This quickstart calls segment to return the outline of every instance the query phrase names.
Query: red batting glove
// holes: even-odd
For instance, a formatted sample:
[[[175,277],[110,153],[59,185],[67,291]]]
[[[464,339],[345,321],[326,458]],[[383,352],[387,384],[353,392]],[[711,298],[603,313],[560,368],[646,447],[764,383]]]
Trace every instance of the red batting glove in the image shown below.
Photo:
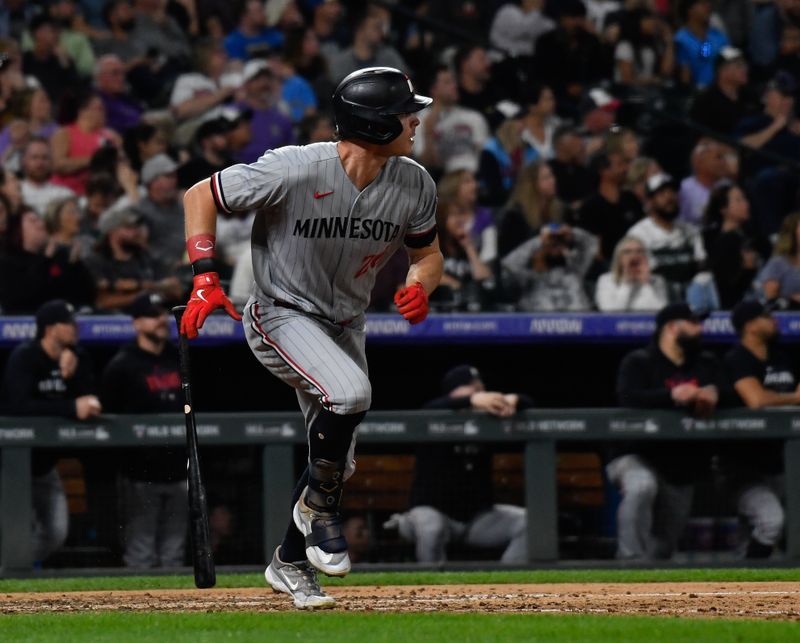
[[[214,272],[208,272],[193,276],[193,290],[182,317],[180,332],[190,339],[197,337],[199,330],[210,313],[217,308],[223,308],[234,319],[240,322],[242,318],[224,292],[221,286],[218,273]]]
[[[421,283],[417,281],[414,285],[402,288],[395,293],[394,298],[394,302],[397,307],[400,314],[412,325],[420,323],[427,317],[429,310],[428,296]]]

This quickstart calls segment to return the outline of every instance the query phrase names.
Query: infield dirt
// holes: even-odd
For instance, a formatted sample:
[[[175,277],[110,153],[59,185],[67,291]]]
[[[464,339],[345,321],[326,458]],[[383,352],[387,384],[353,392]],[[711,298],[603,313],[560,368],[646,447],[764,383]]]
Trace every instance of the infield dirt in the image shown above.
[[[325,590],[337,599],[337,609],[348,611],[423,612],[502,612],[603,614],[737,618],[800,621],[800,583],[793,582],[723,583],[567,584],[513,585],[348,586],[330,587]],[[89,611],[234,612],[268,612],[294,609],[288,596],[263,589],[162,590],[31,593],[0,593],[0,613],[85,612]]]

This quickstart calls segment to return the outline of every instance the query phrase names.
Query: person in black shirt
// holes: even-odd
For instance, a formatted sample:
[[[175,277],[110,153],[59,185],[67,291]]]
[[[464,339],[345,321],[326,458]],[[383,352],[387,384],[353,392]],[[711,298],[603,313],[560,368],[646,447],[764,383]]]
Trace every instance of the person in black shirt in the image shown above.
[[[606,470],[610,481],[619,487],[622,497],[617,514],[618,545],[616,557],[624,559],[667,558],[671,556],[690,514],[693,491],[692,484],[697,473],[706,462],[705,450],[694,443],[691,447],[680,443],[659,443],[652,446],[626,450],[607,464]],[[718,405],[722,395],[724,402],[730,397],[725,386],[724,375],[715,357],[701,351],[702,320],[684,302],[666,305],[657,315],[654,342],[646,348],[635,350],[623,359],[618,374],[617,391],[620,404],[627,407],[645,409],[682,409],[694,416],[702,417],[710,415]]]
[[[526,510],[521,507],[492,503],[492,449],[482,443],[461,443],[456,444],[428,444],[418,450],[411,494],[411,510],[402,514],[394,514],[384,526],[398,529],[401,536],[415,544],[417,562],[441,562],[446,560],[446,548],[449,542],[462,542],[470,546],[487,548],[504,547],[501,563],[522,563],[527,561],[526,532]],[[499,417],[510,417],[519,410],[532,406],[532,401],[527,396],[486,391],[478,370],[471,365],[460,365],[447,372],[442,383],[442,396],[427,403],[424,408],[457,410],[468,409],[488,412]]]
[[[100,414],[102,408],[98,399],[93,393],[92,365],[77,345],[77,330],[73,307],[64,300],[51,300],[42,305],[36,312],[36,339],[17,346],[10,355],[3,377],[2,398],[8,414],[23,416],[56,416],[88,420]],[[32,538],[34,561],[41,562],[61,546],[67,537],[69,520],[66,498],[56,466],[58,456],[50,450],[33,450],[32,460],[34,525]]]
[[[126,514],[124,562],[131,567],[146,568],[159,566],[170,567],[183,565],[187,524],[186,456],[183,447],[170,446],[138,450],[125,460],[125,500]],[[121,348],[108,364],[102,375],[102,401],[108,412],[127,414],[140,413],[180,413],[183,406],[177,351],[168,341],[169,329],[167,310],[159,294],[141,293],[129,308],[137,338],[134,342]]]
[[[204,122],[199,126],[195,134],[195,142],[200,154],[192,157],[177,169],[178,188],[187,189],[196,183],[233,164],[230,158],[230,152],[227,135],[232,128],[232,123],[221,117]]]
[[[724,363],[732,385],[744,405],[751,409],[800,404],[800,388],[794,370],[785,355],[776,349],[775,342],[779,336],[777,324],[767,307],[756,301],[747,301],[736,305],[730,319],[741,341],[725,355]],[[748,558],[764,558],[769,556],[783,533],[784,513],[779,497],[782,493],[783,446],[780,440],[754,442],[727,442],[719,451],[721,469],[735,493],[738,514],[751,526],[745,553]]]
[[[748,70],[747,63],[741,51],[733,47],[723,47],[716,59],[716,81],[697,95],[690,110],[691,119],[706,128],[728,135],[732,135],[740,121],[748,115],[749,105],[743,93],[748,83]]]
[[[585,167],[583,141],[576,130],[568,127],[561,127],[554,135],[553,141],[555,156],[549,163],[552,171],[556,178],[557,192],[558,197],[574,210],[580,207],[581,203],[592,191],[594,187],[594,178],[589,169]]]

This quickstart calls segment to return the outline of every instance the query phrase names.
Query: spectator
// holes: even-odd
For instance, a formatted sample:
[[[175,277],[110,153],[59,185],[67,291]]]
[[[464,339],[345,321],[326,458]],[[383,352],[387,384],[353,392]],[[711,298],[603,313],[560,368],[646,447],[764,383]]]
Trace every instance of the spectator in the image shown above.
[[[614,50],[615,68],[614,79],[618,84],[630,86],[650,86],[659,84],[672,79],[675,65],[675,55],[672,31],[667,22],[660,19],[652,10],[645,8],[638,8],[625,12],[622,18],[620,38]]]
[[[667,285],[662,277],[652,274],[647,250],[642,242],[635,237],[625,236],[616,245],[612,258],[610,271],[599,276],[595,292],[595,301],[599,310],[603,312],[630,311],[656,311],[664,307],[668,301]]]
[[[145,51],[157,58],[163,55],[176,72],[189,64],[191,53],[191,47],[186,33],[166,10],[166,3],[155,0],[134,0],[135,25],[131,35],[133,39],[138,41],[145,47]]]
[[[503,4],[497,11],[492,22],[489,34],[490,41],[493,46],[513,58],[523,56],[530,57],[535,53],[536,43],[539,37],[555,28],[555,23],[542,12],[544,0],[521,0],[521,3],[511,2]]]
[[[287,63],[291,65],[297,73],[309,83],[313,89],[319,103],[318,107],[320,111],[330,111],[331,104],[330,98],[335,88],[335,84],[330,78],[327,61],[320,52],[320,42],[314,28],[310,26],[305,28],[292,30],[287,35],[284,51]],[[318,7],[329,7],[342,6],[335,0],[331,2],[324,2]]]
[[[110,0],[103,6],[103,19],[109,30],[102,35],[98,34],[93,43],[95,53],[99,56],[112,54],[118,56],[126,66],[129,71],[136,67],[144,65],[147,52],[147,45],[133,36],[133,32],[136,27],[136,16],[133,10],[130,0]]]
[[[199,155],[194,155],[177,169],[177,181],[179,189],[187,189],[196,183],[233,164],[230,155],[230,150],[227,136],[230,126],[226,120],[221,118],[205,121],[197,130],[195,136],[195,146],[199,151]]]
[[[478,205],[478,184],[473,172],[465,169],[459,169],[445,174],[438,183],[438,193],[441,200],[447,203],[452,203],[456,206],[459,213],[468,218],[460,220],[462,233],[469,233],[480,256],[482,262],[490,266],[497,257],[497,230],[494,224],[493,210]]]
[[[86,238],[96,242],[99,237],[99,232],[97,226],[100,216],[108,209],[115,207],[124,207],[121,203],[117,203],[119,185],[110,174],[99,174],[90,178],[87,184],[84,207],[83,206],[84,215],[81,221],[81,234]]]
[[[621,153],[600,153],[592,158],[590,169],[599,177],[599,184],[596,192],[584,200],[575,220],[576,225],[595,234],[598,238],[600,243],[598,260],[607,268],[615,248],[628,229],[641,219],[643,215],[640,203],[632,194],[624,190],[629,165]]]
[[[377,12],[368,9],[358,17],[354,26],[352,46],[332,56],[329,60],[329,72],[331,81],[338,84],[341,80],[354,71],[368,67],[391,67],[408,72],[407,64],[400,55],[392,46],[385,43],[384,18]]]
[[[737,305],[732,312],[731,321],[739,337],[739,343],[726,354],[724,362],[732,385],[739,398],[738,402],[752,409],[782,406],[795,406],[800,404],[800,388],[794,371],[786,355],[775,346],[779,336],[778,327],[768,308],[756,301],[747,301]],[[737,513],[747,521],[750,531],[745,554],[747,558],[765,558],[770,556],[782,535],[784,523],[784,512],[779,497],[783,491],[783,450],[780,442],[772,440],[768,442],[720,445],[721,461],[737,500]]]
[[[429,92],[433,100],[432,106],[420,113],[420,124],[417,128],[413,153],[429,171],[443,172],[452,159],[469,159],[477,169],[479,155],[489,137],[489,130],[486,121],[479,112],[458,105],[458,88],[453,74],[448,67],[439,67],[436,71]]]
[[[555,177],[548,164],[538,161],[524,167],[521,171],[499,224],[498,241],[498,252],[501,257],[506,255],[523,242],[538,234],[542,226],[554,223],[558,224],[563,223],[566,217],[566,206],[558,197]]]
[[[233,157],[245,147],[249,144],[252,138],[252,130],[253,110],[243,107],[230,106],[223,109],[220,118],[226,123],[228,130],[226,134],[227,143]]]
[[[763,70],[772,68],[778,56],[782,32],[787,25],[795,25],[800,24],[800,6],[793,0],[776,0],[772,2],[756,3],[750,36],[750,55],[754,66]]]
[[[34,209],[42,217],[49,203],[56,200],[74,196],[73,192],[69,188],[55,184],[50,181],[52,173],[52,157],[49,144],[46,140],[39,138],[33,138],[25,147],[22,159],[22,180],[20,185],[23,201]]]
[[[20,416],[57,416],[81,420],[88,420],[99,415],[103,407],[94,393],[92,370],[88,357],[77,345],[78,336],[73,307],[64,300],[54,299],[42,304],[36,311],[36,339],[16,345],[9,357],[4,372],[2,394],[9,414]],[[32,550],[34,561],[40,563],[61,547],[68,535],[69,519],[66,496],[56,465],[58,458],[57,451],[34,449],[31,462],[33,515]]]
[[[571,209],[576,210],[580,207],[581,201],[591,193],[594,185],[594,181],[591,173],[585,166],[585,154],[582,140],[575,129],[565,127],[558,130],[554,136],[555,157],[549,164],[555,176],[559,198],[567,204]]]
[[[284,52],[276,52],[269,56],[269,65],[281,84],[281,100],[288,108],[290,117],[293,123],[298,123],[306,116],[316,113],[318,106],[318,101],[311,84],[297,72],[290,57]]]
[[[722,49],[730,44],[727,36],[710,25],[712,10],[711,0],[683,0],[679,10],[681,22],[684,26],[675,34],[675,55],[681,82],[703,89],[714,81],[714,61]]]
[[[14,119],[8,126],[9,138],[8,145],[0,158],[0,163],[6,170],[16,173],[20,171],[22,153],[24,148],[30,140],[30,132],[27,123],[20,119]]]
[[[427,445],[417,451],[409,511],[391,516],[385,527],[397,529],[402,537],[414,543],[417,562],[438,563],[446,561],[448,544],[461,542],[471,547],[504,549],[500,561],[510,564],[527,562],[526,510],[521,507],[494,503],[492,497],[492,451],[485,444],[459,444]],[[451,368],[442,379],[442,396],[427,403],[424,408],[483,411],[498,417],[509,417],[533,404],[527,396],[486,390],[479,371],[474,367],[466,364]]]
[[[120,58],[112,54],[107,54],[98,59],[94,77],[96,93],[102,99],[105,109],[107,125],[118,133],[123,134],[127,129],[137,125],[140,121],[145,110],[142,104],[126,90],[125,67]]]
[[[550,88],[544,85],[530,84],[523,91],[523,111],[521,115],[523,123],[522,139],[535,153],[530,152],[526,153],[526,163],[536,158],[550,161],[554,156],[554,150],[553,139],[559,123],[559,118],[555,115],[556,105],[555,96]]]
[[[496,128],[504,116],[497,110],[498,93],[492,83],[492,64],[484,47],[476,44],[462,46],[455,54],[453,64],[458,87],[459,104],[463,107],[477,111],[484,116],[492,129]]]
[[[105,109],[101,98],[90,93],[83,93],[76,98],[77,112],[75,120],[57,130],[51,140],[54,174],[51,180],[55,184],[65,186],[78,195],[84,195],[89,173],[90,161],[97,150],[106,145],[120,146],[121,140],[116,133],[106,128]]]
[[[772,256],[758,275],[757,280],[767,301],[772,301],[779,298],[785,299],[792,308],[800,308],[800,302],[800,241],[800,213],[795,213],[785,218],[774,247]]]
[[[580,132],[584,139],[583,146],[585,154],[590,157],[602,150],[616,118],[617,111],[622,103],[602,88],[596,87],[588,91],[580,103],[579,110],[581,115],[582,125]]]
[[[312,0],[312,15],[310,21],[310,26],[319,47],[319,51],[324,59],[330,60],[341,51],[343,4],[338,0]]]
[[[90,253],[93,238],[81,234],[82,213],[75,196],[53,200],[48,206],[44,214],[44,221],[53,249],[53,256],[60,259],[60,263],[76,263],[81,261],[81,270],[85,283],[84,289],[85,297],[81,300],[71,299],[73,304],[90,306],[94,301],[94,286],[93,279],[81,260]]]
[[[115,311],[125,309],[141,292],[156,291],[169,302],[179,300],[183,293],[183,287],[175,276],[163,270],[147,251],[147,229],[140,214],[129,208],[105,211],[97,224],[100,235],[94,251],[87,261],[94,276],[97,289],[96,308],[105,311]]]
[[[592,234],[580,229],[561,224],[550,224],[541,228],[539,235],[523,243],[501,261],[506,276],[504,280],[517,286],[522,292],[517,306],[524,311],[584,311],[590,309],[590,302],[584,287],[585,276],[598,250],[598,242]]]
[[[744,92],[748,82],[748,66],[742,52],[732,47],[723,47],[715,61],[715,82],[697,94],[690,111],[690,118],[703,127],[729,136],[733,134],[737,126],[748,114],[748,103]]]
[[[178,567],[184,564],[186,532],[188,524],[186,480],[186,455],[181,445],[138,450],[126,459],[123,470],[125,529],[125,549],[123,557],[126,566],[135,568]],[[132,317],[136,336],[133,342],[120,348],[102,373],[101,386],[103,407],[109,412],[122,414],[177,413],[183,408],[177,351],[169,342],[169,317],[163,299],[156,294],[145,292],[137,296],[127,311]]]
[[[516,115],[503,121],[498,127],[494,136],[487,141],[480,156],[478,169],[479,193],[481,203],[488,206],[499,206],[506,202],[522,167],[526,164],[526,158],[532,163],[536,152],[528,146],[524,146],[522,138],[522,120]]]
[[[252,110],[252,137],[249,143],[235,153],[236,160],[243,163],[252,163],[268,150],[295,143],[291,120],[277,107],[280,97],[280,83],[265,60],[252,60],[245,65],[242,78],[244,98],[237,106],[240,110]]]
[[[329,142],[335,140],[335,128],[330,116],[323,113],[317,112],[303,118],[298,125],[298,145],[304,145],[316,142]]]
[[[8,314],[20,314],[31,313],[46,301],[55,297],[63,297],[78,306],[91,304],[94,292],[92,281],[86,267],[77,256],[59,249],[56,241],[50,238],[44,220],[31,208],[23,206],[17,216],[11,219],[8,232],[9,242],[8,252],[0,254],[0,274],[4,275],[0,283],[0,307]]]
[[[662,559],[671,557],[690,515],[694,477],[707,466],[703,446],[696,446],[689,450],[682,443],[662,443],[650,448],[641,448],[615,457],[605,466],[609,480],[619,488],[622,498],[617,511],[617,559]],[[623,357],[618,374],[617,389],[620,405],[631,408],[648,409],[682,409],[695,416],[707,417],[717,408],[724,385],[724,376],[716,359],[712,354],[702,352],[702,322],[685,303],[675,303],[663,307],[656,316],[656,330],[653,341],[648,347],[636,350]]]
[[[639,238],[653,257],[652,270],[666,279],[671,289],[671,295],[680,295],[698,271],[700,265],[707,258],[701,235],[694,226],[676,220],[679,213],[675,182],[667,174],[658,174],[650,178],[647,183],[647,204],[648,216],[630,228],[627,234]]]
[[[77,72],[83,77],[90,77],[95,67],[95,57],[89,39],[86,34],[86,24],[74,0],[59,0],[48,4],[47,12],[58,26],[59,30],[58,46],[73,63]],[[27,47],[26,38],[23,38],[23,46]]]
[[[141,172],[142,167],[150,158],[167,153],[168,141],[163,130],[148,122],[142,121],[137,125],[126,130],[123,137],[123,148],[132,169],[137,172]]]
[[[706,139],[699,142],[692,151],[691,160],[693,174],[681,181],[679,196],[680,209],[679,214],[679,220],[695,225],[700,225],[712,189],[725,175],[725,163],[724,150],[719,143]]]
[[[704,236],[705,246],[708,252],[708,265],[713,274],[722,309],[729,310],[752,291],[760,260],[753,243],[744,232],[743,227],[749,219],[749,204],[746,196],[740,187],[735,184],[727,183],[713,189],[705,214],[704,223]]]
[[[624,127],[613,126],[608,133],[606,137],[605,148],[605,153],[610,154],[619,153],[627,164],[633,163],[636,159],[640,157],[641,147],[639,139],[634,130]]]
[[[177,185],[177,172],[178,166],[168,155],[160,154],[149,159],[142,167],[141,180],[148,194],[135,206],[136,211],[141,215],[149,230],[149,248],[154,259],[166,270],[173,273],[183,261],[185,245],[183,206]]]
[[[647,198],[647,181],[654,175],[663,173],[662,169],[656,160],[648,157],[638,157],[630,161],[624,189],[635,196],[643,208]]]
[[[45,15],[39,15],[32,19],[29,28],[33,42],[31,50],[25,52],[23,56],[23,70],[26,75],[34,76],[49,95],[51,101],[57,101],[67,89],[71,89],[79,85],[79,77],[72,62],[58,45],[58,28],[53,19]]]
[[[238,28],[225,38],[224,45],[229,57],[236,60],[247,61],[248,59],[261,57],[269,50],[280,47],[284,40],[282,32],[277,27],[268,27],[264,10],[264,3],[260,0],[246,0],[240,18]]]
[[[9,111],[27,123],[27,131],[30,137],[39,137],[48,140],[58,127],[52,117],[52,104],[46,92],[40,88],[27,89],[13,94],[9,106]],[[11,143],[11,123],[0,132],[0,155],[4,155]]]

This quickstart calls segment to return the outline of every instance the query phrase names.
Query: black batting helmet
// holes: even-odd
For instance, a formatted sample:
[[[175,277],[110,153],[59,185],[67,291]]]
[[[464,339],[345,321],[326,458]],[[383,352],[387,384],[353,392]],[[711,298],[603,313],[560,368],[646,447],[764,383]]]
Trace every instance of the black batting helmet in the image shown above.
[[[388,144],[400,135],[403,127],[396,115],[418,111],[431,104],[432,98],[415,94],[413,86],[408,76],[397,69],[386,67],[374,67],[358,70],[348,75],[338,85],[333,95],[333,102],[336,125],[338,134],[341,139],[357,138],[374,144]]]

